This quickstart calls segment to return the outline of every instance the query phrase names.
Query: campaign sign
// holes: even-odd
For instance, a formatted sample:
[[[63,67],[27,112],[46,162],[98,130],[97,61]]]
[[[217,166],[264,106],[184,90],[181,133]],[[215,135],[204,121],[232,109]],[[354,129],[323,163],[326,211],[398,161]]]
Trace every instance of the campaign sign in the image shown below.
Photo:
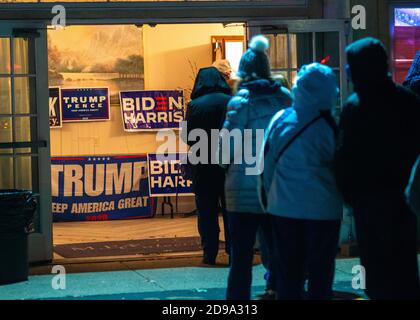
[[[62,114],[63,122],[95,121],[110,120],[110,107],[109,88],[67,88],[65,89],[61,89],[62,103]]]
[[[52,158],[51,172],[52,186],[52,209],[54,221],[89,221],[110,220],[151,217],[154,211],[154,201],[149,196],[147,161],[146,155],[135,155],[133,156],[93,156]]]
[[[185,117],[185,113],[183,91],[171,90],[173,91],[120,91],[120,101],[124,130],[130,132],[149,130],[155,130],[167,128],[179,129],[181,123]]]
[[[193,195],[192,181],[184,178],[181,173],[181,168],[184,164],[181,160],[187,157],[187,153],[172,153],[168,154],[148,154],[149,181],[150,197],[185,195]]]
[[[61,105],[60,88],[58,87],[50,87],[49,90],[49,114],[50,128],[61,128],[62,126],[62,118]]]

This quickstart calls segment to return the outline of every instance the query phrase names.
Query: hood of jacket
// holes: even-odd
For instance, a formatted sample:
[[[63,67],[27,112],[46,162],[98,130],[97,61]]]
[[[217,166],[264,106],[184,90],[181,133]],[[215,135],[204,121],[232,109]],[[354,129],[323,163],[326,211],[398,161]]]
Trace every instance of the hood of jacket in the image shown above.
[[[293,100],[290,92],[287,88],[283,87],[281,83],[277,81],[265,79],[260,79],[252,81],[243,83],[240,84],[239,89],[237,96],[244,97],[252,103],[258,100],[271,99],[278,100],[279,105],[283,107],[282,108],[291,106]]]
[[[280,83],[272,80],[264,79],[258,79],[260,80],[248,81],[250,82],[245,82],[240,85],[240,89],[246,89],[249,91],[250,95],[251,96],[266,95],[273,94],[279,91],[281,87]]]
[[[200,69],[196,78],[193,90],[192,89],[191,99],[196,99],[200,97],[211,93],[215,93],[219,92],[220,93],[231,94],[231,90],[229,86],[224,79],[220,72],[214,67],[204,68]]]
[[[349,67],[350,76],[354,86],[354,91],[361,95],[368,95],[374,92],[382,91],[386,90],[386,87],[392,83],[392,80],[389,73],[389,66],[387,53],[385,48],[379,40],[372,38],[365,38],[355,42],[349,46],[346,50]]]
[[[297,76],[296,82],[292,89],[292,91],[295,101],[294,107],[298,113],[317,113],[320,111],[332,110],[336,105],[339,91],[337,79],[332,69],[324,65],[317,63],[313,63],[302,67]]]
[[[405,80],[403,84],[408,87],[412,89],[418,93],[420,93],[420,49],[417,53],[412,65]]]

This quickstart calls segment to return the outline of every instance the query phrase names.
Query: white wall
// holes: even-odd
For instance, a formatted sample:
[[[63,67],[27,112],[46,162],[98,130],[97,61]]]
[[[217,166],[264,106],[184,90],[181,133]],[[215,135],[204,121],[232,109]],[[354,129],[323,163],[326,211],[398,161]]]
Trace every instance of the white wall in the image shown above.
[[[211,36],[232,35],[244,35],[244,28],[241,26],[225,27],[221,24],[181,24],[179,25],[159,25],[153,28],[148,26],[144,27],[143,35],[144,39],[145,67],[145,83],[146,89],[171,89],[178,88],[186,89],[186,94],[189,99],[189,93],[193,85],[196,71],[200,68],[210,66],[212,62],[212,53]]]

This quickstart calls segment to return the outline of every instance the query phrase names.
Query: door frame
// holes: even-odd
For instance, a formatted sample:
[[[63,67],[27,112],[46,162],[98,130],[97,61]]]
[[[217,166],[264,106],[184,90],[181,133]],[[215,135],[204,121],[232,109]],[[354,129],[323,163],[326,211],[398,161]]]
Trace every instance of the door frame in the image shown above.
[[[13,39],[15,33],[18,29],[24,32],[36,32],[37,36],[33,39],[34,43],[35,65],[35,85],[37,124],[36,141],[33,146],[39,146],[37,142],[42,142],[43,146],[39,147],[37,153],[38,161],[38,191],[39,189],[38,202],[39,223],[35,232],[30,234],[28,238],[28,246],[29,262],[52,261],[52,226],[51,203],[51,179],[50,156],[50,139],[48,97],[48,67],[46,22],[24,21],[0,21],[0,36]],[[12,96],[15,93],[11,92]]]
[[[36,29],[40,35],[36,40],[36,97],[38,121],[38,140],[47,141],[47,148],[39,148],[39,168],[40,212],[40,232],[31,234],[29,238],[29,262],[53,261],[53,219],[51,211],[51,174],[50,139],[48,96],[48,62],[47,29],[48,21],[44,20],[38,21],[14,21],[0,22],[0,36],[5,36],[13,34],[13,28],[21,28]],[[259,27],[271,25],[282,27],[287,26],[289,32],[317,32],[340,31],[340,59],[342,100],[347,96],[347,84],[344,71],[345,44],[350,40],[351,33],[348,27],[348,21],[342,20],[310,19],[299,20],[281,19],[257,20],[224,18],[200,19],[202,23],[222,23],[226,21],[232,22],[239,21],[247,25],[245,37],[249,38],[257,32]],[[138,19],[96,19],[89,21],[71,18],[67,20],[67,25],[96,24],[121,24],[148,23]],[[197,23],[196,19],[161,19],[160,23],[164,24],[177,23]]]
[[[350,21],[345,19],[299,19],[293,20],[283,19],[269,20],[256,20],[248,21],[247,36],[248,40],[256,35],[264,33],[263,28],[266,27],[270,27],[281,30],[287,30],[288,33],[307,33],[330,32],[339,32],[340,43],[338,44],[340,49],[340,86],[341,108],[349,95],[349,83],[345,71],[346,59],[346,55],[345,51],[347,44],[351,42],[352,38],[351,27]]]

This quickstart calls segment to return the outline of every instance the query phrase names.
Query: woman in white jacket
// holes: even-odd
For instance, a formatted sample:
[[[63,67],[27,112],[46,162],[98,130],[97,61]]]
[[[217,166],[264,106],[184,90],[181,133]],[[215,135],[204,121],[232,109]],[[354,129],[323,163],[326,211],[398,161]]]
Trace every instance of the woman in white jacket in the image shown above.
[[[316,63],[303,67],[299,72],[296,83],[292,90],[295,97],[295,102],[292,108],[281,111],[274,116],[266,132],[264,145],[260,161],[264,161],[264,168],[259,187],[261,201],[266,212],[273,216],[274,240],[277,284],[276,289],[278,299],[301,299],[306,271],[308,275],[308,299],[331,299],[334,271],[343,206],[342,199],[337,189],[333,169],[337,127],[331,111],[336,105],[338,94],[337,80],[332,70],[326,66]]]

